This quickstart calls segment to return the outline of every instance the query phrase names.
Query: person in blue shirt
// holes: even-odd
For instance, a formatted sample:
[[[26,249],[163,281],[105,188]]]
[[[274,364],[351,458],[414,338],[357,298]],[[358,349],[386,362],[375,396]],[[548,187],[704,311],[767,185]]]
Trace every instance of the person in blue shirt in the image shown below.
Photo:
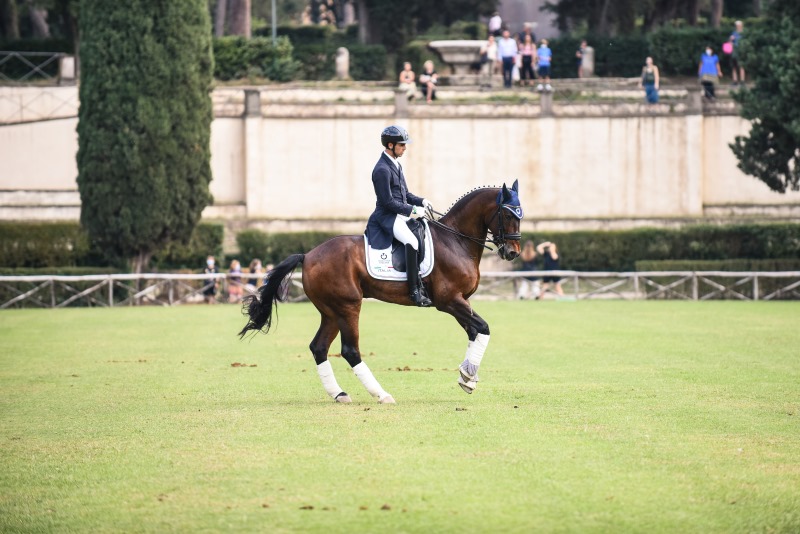
[[[552,88],[550,84],[550,73],[552,58],[552,50],[548,47],[548,43],[547,39],[542,39],[538,52],[538,74],[540,79],[543,79],[544,85],[541,83],[538,84],[537,89],[539,91],[552,91]]]
[[[701,56],[698,68],[698,76],[704,89],[704,96],[710,100],[715,100],[715,86],[718,81],[722,77],[722,73],[718,56],[714,52],[710,45],[706,47],[705,53]]]

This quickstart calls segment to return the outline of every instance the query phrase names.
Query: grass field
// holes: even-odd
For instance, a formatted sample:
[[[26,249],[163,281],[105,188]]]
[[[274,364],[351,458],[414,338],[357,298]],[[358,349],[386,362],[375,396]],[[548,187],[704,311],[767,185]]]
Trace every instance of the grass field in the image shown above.
[[[437,312],[365,302],[361,326],[361,349],[379,381],[399,401],[396,406],[377,405],[339,357],[332,361],[340,384],[354,397],[353,405],[336,405],[324,393],[307,346],[316,329],[317,315],[310,304],[282,304],[276,331],[241,343],[235,335],[244,322],[236,307],[223,305],[164,308],[25,310],[0,312],[0,531],[154,532],[800,532],[800,304],[780,302],[478,302],[475,307],[493,328],[477,391],[469,397],[456,385],[456,368],[464,356],[466,338],[453,319]]]

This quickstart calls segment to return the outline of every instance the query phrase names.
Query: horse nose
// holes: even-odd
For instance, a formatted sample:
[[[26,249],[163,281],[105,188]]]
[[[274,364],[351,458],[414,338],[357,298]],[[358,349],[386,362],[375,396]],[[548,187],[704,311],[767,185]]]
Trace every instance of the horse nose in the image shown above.
[[[507,258],[509,261],[513,260],[520,255],[519,254],[519,253],[513,250],[509,250],[507,253]]]

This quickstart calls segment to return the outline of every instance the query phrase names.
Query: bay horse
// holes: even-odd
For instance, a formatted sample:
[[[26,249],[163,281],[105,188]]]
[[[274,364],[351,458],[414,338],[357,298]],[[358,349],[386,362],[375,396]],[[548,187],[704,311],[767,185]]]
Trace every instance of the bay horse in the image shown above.
[[[321,314],[320,326],[309,346],[325,391],[338,403],[353,402],[337,383],[328,358],[328,351],[337,334],[341,334],[341,354],[370,394],[383,404],[395,404],[394,398],[382,388],[360,356],[359,341],[359,317],[363,298],[372,298],[391,303],[409,306],[413,305],[405,281],[388,281],[375,279],[367,271],[365,253],[364,236],[336,236],[306,253],[290,255],[266,274],[266,283],[253,295],[247,296],[243,304],[243,314],[250,318],[239,334],[241,339],[250,331],[269,332],[273,308],[287,297],[288,278],[298,265],[303,264],[302,283],[306,295]],[[452,315],[467,333],[468,343],[465,359],[459,367],[458,383],[465,392],[473,393],[478,381],[477,371],[489,340],[489,326],[472,308],[468,299],[477,290],[480,280],[479,263],[487,242],[494,244],[500,257],[510,262],[520,254],[520,224],[523,214],[518,195],[518,181],[510,189],[506,186],[477,188],[463,195],[437,222],[430,211],[428,215],[434,249],[434,265],[430,274],[422,280],[428,295],[437,310]]]

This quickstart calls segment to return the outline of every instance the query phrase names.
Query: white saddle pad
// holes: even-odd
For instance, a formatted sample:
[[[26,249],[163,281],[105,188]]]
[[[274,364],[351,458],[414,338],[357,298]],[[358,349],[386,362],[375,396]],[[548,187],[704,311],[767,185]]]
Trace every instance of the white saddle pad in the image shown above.
[[[385,249],[374,249],[369,245],[366,235],[364,235],[365,250],[367,269],[370,275],[377,279],[395,281],[403,281],[407,280],[407,276],[406,272],[400,272],[395,270],[392,263],[391,245]],[[425,257],[420,267],[420,276],[421,278],[429,275],[433,268],[434,262],[434,250],[431,233],[427,221],[423,221],[425,228]]]

